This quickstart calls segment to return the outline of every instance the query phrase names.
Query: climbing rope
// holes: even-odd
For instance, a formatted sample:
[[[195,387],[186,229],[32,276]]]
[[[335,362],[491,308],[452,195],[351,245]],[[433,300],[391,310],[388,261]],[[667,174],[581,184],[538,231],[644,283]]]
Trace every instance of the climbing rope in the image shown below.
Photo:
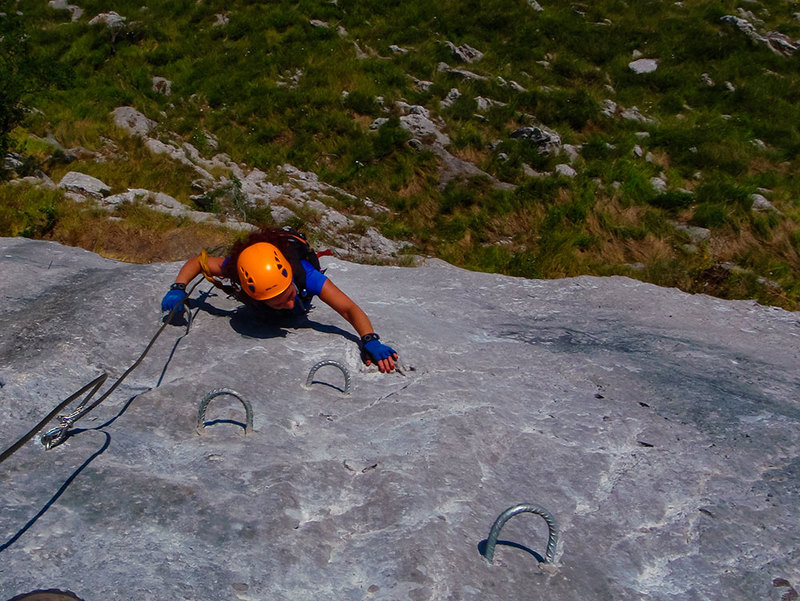
[[[142,361],[166,326],[170,323],[173,317],[180,310],[186,310],[189,315],[187,322],[187,332],[191,322],[191,313],[185,305],[185,301],[175,306],[163,319],[162,324],[139,357],[104,394],[90,405],[86,405],[107,378],[108,374],[104,373],[75,393],[63,401],[30,431],[0,455],[0,464],[31,439],[39,430],[57,414],[85,392],[91,388],[91,390],[79,407],[67,416],[59,416],[60,425],[50,430],[42,436],[41,441],[45,448],[49,450],[65,441],[69,435],[69,431],[76,422],[105,400]],[[202,280],[198,280],[187,292],[187,299],[196,287]]]
[[[197,429],[198,434],[202,434],[205,427],[206,411],[209,403],[212,399],[222,395],[229,395],[238,399],[244,405],[246,416],[245,435],[253,431],[253,412],[252,405],[238,393],[232,389],[222,388],[209,392],[202,400],[198,410]]]
[[[303,388],[307,389],[311,388],[314,376],[318,369],[324,366],[333,366],[339,369],[343,373],[345,380],[345,387],[342,395],[349,395],[351,387],[351,377],[346,367],[340,362],[333,360],[323,360],[314,365],[311,369],[304,385]]]
[[[491,529],[486,545],[485,556],[489,563],[493,563],[495,548],[500,531],[506,522],[511,518],[521,513],[528,512],[542,516],[547,524],[549,529],[549,536],[545,556],[545,563],[553,563],[559,534],[557,523],[550,513],[538,505],[532,504],[521,504],[511,507],[501,513],[495,521]]]
[[[86,399],[91,397],[107,378],[107,374],[104,373],[66,399],[58,405],[30,431],[0,455],[0,464],[4,461],[25,444],[45,425],[68,405],[92,387],[93,389]]]

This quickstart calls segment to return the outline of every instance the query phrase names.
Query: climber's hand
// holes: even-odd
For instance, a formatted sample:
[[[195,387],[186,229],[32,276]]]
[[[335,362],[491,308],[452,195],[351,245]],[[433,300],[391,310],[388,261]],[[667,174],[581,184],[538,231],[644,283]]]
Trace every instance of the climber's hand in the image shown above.
[[[398,356],[395,350],[376,339],[373,339],[363,344],[364,363],[368,366],[375,362],[381,372],[389,372],[394,370],[395,366],[394,362],[398,360]]]
[[[170,289],[162,299],[161,308],[163,312],[169,312],[184,302],[188,296],[184,290],[178,289]]]

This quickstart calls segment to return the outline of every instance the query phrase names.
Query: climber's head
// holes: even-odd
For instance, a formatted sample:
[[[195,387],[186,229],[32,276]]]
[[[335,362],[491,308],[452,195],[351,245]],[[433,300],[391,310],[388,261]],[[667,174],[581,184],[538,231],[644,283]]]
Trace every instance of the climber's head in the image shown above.
[[[289,293],[292,286],[292,267],[278,248],[272,244],[265,242],[259,242],[245,248],[239,255],[237,261],[237,271],[242,288],[246,294],[255,300],[266,301]],[[273,302],[268,303],[273,307]]]

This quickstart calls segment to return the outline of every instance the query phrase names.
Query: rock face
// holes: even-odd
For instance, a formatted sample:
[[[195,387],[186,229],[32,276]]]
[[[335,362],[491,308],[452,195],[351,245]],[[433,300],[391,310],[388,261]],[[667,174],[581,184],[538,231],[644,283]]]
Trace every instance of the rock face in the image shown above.
[[[775,599],[800,583],[797,560],[800,480],[800,313],[688,294],[617,277],[539,281],[468,272],[434,260],[418,268],[363,266],[323,257],[329,276],[367,311],[383,339],[400,351],[403,374],[382,375],[362,365],[347,323],[321,302],[305,321],[277,327],[256,318],[202,283],[194,293],[192,328],[168,326],[139,366],[107,400],[79,422],[67,442],[47,452],[34,438],[0,465],[0,600],[47,587],[69,589],[83,599],[418,599],[681,600]],[[180,264],[129,265],[52,243],[0,238],[0,439],[4,448],[19,438],[62,400],[105,371],[114,380],[135,361],[159,326],[159,302]],[[546,523],[531,513],[512,518],[502,530],[492,566],[478,551],[494,520],[505,509],[522,502],[539,503],[559,522],[560,536],[552,569],[541,571],[533,554],[545,555]],[[210,390],[231,387],[253,404],[255,432],[243,436],[244,407],[231,397],[212,400],[202,436],[195,431],[199,402]],[[352,374],[352,392],[342,397],[343,375],[329,366],[318,371],[311,389],[301,387],[311,366],[323,359],[339,359]]]

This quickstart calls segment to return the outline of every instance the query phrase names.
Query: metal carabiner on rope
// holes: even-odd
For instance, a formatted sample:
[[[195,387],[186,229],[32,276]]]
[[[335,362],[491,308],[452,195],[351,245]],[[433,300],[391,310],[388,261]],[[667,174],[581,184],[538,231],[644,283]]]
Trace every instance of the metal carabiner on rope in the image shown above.
[[[85,409],[87,404],[107,378],[107,373],[104,373],[69,398],[73,400],[90,388],[92,388],[81,403],[71,414],[58,416],[60,425],[46,432],[41,438],[41,442],[46,450],[50,450],[64,442],[69,434],[69,429],[73,426],[76,421],[95,406],[94,403],[89,409]]]
[[[41,442],[44,446],[46,450],[50,450],[66,440],[68,433],[74,422],[73,421],[72,416],[59,416],[60,425],[43,434],[41,438]]]

